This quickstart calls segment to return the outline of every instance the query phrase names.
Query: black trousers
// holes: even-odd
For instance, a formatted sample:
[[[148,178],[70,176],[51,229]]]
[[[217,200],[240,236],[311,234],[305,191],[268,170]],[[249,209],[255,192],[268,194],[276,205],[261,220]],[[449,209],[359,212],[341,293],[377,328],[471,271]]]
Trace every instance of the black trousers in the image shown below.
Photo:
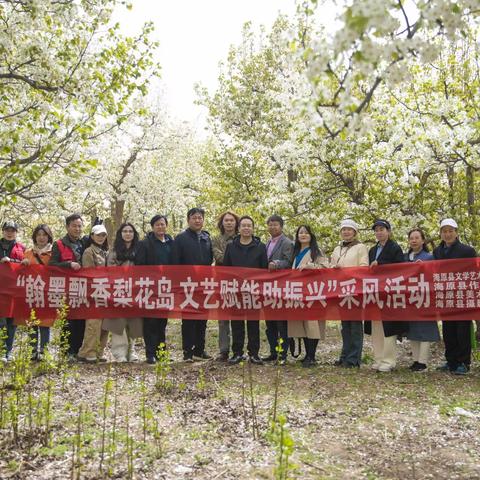
[[[69,320],[71,319],[67,320],[66,329],[69,335],[68,338],[68,354],[77,355],[82,345],[84,337],[85,325],[85,320],[81,319]]]
[[[279,356],[283,359],[286,359],[288,351],[288,321],[278,320],[270,321],[266,320],[266,334],[267,338],[270,348],[270,352],[272,356],[277,356],[277,349],[279,337],[283,340],[282,346],[283,350],[282,354]]]
[[[231,323],[232,339],[232,349],[233,355],[243,355],[245,338],[245,322],[246,326],[248,338],[247,345],[247,351],[250,356],[258,356],[260,345],[260,336],[259,321],[253,320],[246,321],[240,320],[236,320],[229,322]]]
[[[451,369],[455,369],[462,363],[469,367],[471,362],[471,352],[472,348],[471,343],[471,321],[462,321],[443,321],[442,323],[443,337],[445,345],[445,357],[448,364]]]
[[[167,319],[163,318],[143,318],[143,336],[145,347],[146,358],[157,358],[158,347],[163,343],[165,346],[166,340],[166,335]]]
[[[205,350],[205,340],[207,320],[193,320],[183,319],[181,328],[182,336],[182,346],[185,357],[190,357],[193,355],[199,356],[203,354]]]

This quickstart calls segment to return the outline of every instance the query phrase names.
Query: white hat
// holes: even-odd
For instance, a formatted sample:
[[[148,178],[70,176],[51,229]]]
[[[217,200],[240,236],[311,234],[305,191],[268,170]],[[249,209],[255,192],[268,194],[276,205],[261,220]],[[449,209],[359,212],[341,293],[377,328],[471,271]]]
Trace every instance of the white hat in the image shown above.
[[[458,225],[454,219],[450,218],[445,218],[447,219],[442,220],[440,225],[440,229],[447,226],[454,227],[452,228],[458,229]]]
[[[103,234],[101,233],[107,234],[107,231],[104,225],[96,225],[92,228],[91,233],[93,234],[97,234],[95,235]]]
[[[340,230],[343,228],[350,228],[354,230],[358,233],[359,227],[357,223],[354,220],[350,219],[344,219],[343,221],[342,219],[340,226]]]

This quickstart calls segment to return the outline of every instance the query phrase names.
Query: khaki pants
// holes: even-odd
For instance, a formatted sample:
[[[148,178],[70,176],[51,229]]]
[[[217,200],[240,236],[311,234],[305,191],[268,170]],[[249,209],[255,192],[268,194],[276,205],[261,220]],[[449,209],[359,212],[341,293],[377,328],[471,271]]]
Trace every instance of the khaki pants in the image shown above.
[[[384,334],[383,325],[381,321],[372,321],[372,339],[374,358],[374,363],[373,368],[383,371],[388,371],[392,369],[396,366],[396,335],[385,337]]]
[[[108,332],[102,329],[102,319],[91,319],[85,321],[85,330],[83,342],[78,354],[79,357],[86,358],[90,360],[103,357],[105,348],[108,340]]]
[[[430,354],[430,342],[420,341],[410,341],[412,351],[412,355],[413,361],[427,365],[429,360]]]

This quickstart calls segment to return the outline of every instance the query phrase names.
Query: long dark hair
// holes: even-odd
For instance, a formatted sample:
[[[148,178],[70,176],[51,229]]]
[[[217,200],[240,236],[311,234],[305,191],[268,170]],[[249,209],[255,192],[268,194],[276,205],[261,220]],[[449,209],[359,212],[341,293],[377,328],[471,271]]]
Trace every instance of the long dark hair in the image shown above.
[[[116,236],[114,242],[114,249],[116,253],[116,256],[119,261],[126,261],[128,260],[133,261],[135,257],[137,251],[139,239],[139,235],[137,231],[133,225],[128,222],[124,222],[119,228],[116,233]],[[134,234],[132,242],[129,248],[127,250],[126,244],[122,236],[122,230],[127,226],[132,228]]]
[[[301,244],[298,238],[299,232],[303,227],[311,237],[310,244],[310,254],[313,262],[318,257],[323,255],[318,245],[316,237],[312,230],[310,226],[306,225],[300,225],[297,229],[295,236],[295,241],[293,255],[292,260],[292,264],[301,249]]]
[[[415,232],[417,232],[420,234],[423,241],[422,251],[429,252],[429,249],[426,242],[426,236],[423,230],[422,229],[417,227],[418,228],[414,228],[409,231],[407,237],[409,239],[411,234]],[[408,254],[412,252],[412,249],[410,248],[409,247]]]

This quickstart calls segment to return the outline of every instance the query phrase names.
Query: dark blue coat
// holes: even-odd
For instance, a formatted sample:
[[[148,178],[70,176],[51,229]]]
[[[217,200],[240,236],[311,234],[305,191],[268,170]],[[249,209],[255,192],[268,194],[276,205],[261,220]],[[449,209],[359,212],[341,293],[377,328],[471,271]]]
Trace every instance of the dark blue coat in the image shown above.
[[[212,244],[209,233],[201,230],[200,235],[188,228],[187,229],[175,237],[172,250],[172,257],[171,264],[176,265],[212,265],[213,261],[213,255]]]
[[[409,329],[407,337],[409,340],[416,341],[435,342],[440,340],[440,336],[437,321],[411,321],[409,324]],[[434,259],[432,254],[423,250],[421,250],[418,254],[414,254],[413,260],[411,260],[408,253],[405,254],[405,261],[409,262],[424,261],[429,261]]]

